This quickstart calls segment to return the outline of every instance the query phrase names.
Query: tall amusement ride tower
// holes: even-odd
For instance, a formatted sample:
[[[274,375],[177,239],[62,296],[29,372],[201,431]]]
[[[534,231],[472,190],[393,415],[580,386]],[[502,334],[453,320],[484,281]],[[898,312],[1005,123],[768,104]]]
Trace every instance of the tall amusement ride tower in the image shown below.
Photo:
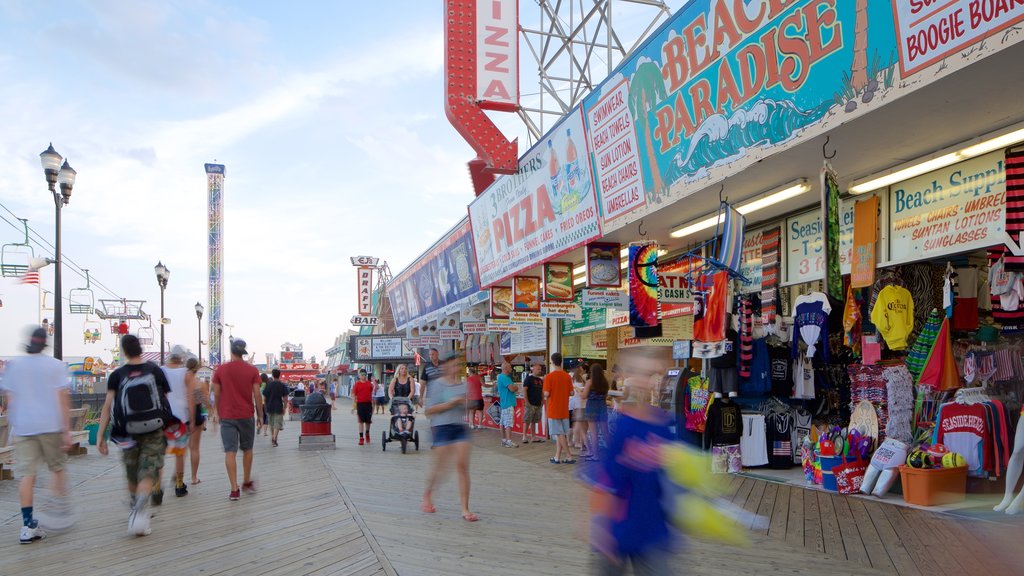
[[[223,320],[223,189],[225,174],[225,166],[220,164],[208,164],[204,165],[207,176],[208,210],[208,337],[209,366],[215,367],[222,362]]]

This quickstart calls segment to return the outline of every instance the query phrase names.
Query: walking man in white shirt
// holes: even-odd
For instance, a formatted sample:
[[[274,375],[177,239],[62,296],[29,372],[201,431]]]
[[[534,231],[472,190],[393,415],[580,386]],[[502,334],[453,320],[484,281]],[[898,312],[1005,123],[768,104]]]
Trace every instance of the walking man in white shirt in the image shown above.
[[[59,529],[69,528],[73,520],[67,497],[67,482],[64,468],[71,443],[70,426],[70,402],[67,371],[64,363],[41,353],[47,346],[47,331],[41,327],[33,330],[26,348],[27,355],[10,361],[7,365],[0,387],[7,396],[9,421],[16,436],[17,460],[21,478],[19,489],[20,503],[23,523],[20,534],[20,544],[29,544],[46,536],[38,521],[33,515],[33,492],[39,466],[45,462],[52,475],[52,488],[56,501],[49,515],[39,517],[48,528]]]

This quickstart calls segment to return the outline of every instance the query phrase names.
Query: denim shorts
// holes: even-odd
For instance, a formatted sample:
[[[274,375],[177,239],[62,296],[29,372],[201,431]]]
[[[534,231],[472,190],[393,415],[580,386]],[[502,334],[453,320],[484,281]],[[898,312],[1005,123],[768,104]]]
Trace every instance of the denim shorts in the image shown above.
[[[448,424],[431,427],[433,446],[436,447],[444,446],[460,442],[464,442],[468,441],[468,436],[466,424],[457,423],[455,424]]]
[[[548,431],[550,436],[567,435],[570,429],[569,418],[563,419],[548,419]]]

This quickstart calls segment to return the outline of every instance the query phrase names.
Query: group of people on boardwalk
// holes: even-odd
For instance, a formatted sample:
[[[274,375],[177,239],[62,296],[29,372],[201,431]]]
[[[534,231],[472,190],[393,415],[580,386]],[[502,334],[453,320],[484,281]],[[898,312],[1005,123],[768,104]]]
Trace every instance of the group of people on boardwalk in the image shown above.
[[[253,474],[253,448],[259,422],[261,429],[265,410],[272,446],[277,447],[290,389],[280,381],[279,370],[265,384],[257,368],[245,361],[245,340],[234,339],[231,344],[231,360],[218,366],[212,377],[212,390],[196,376],[200,366],[181,346],[172,347],[165,367],[142,359],[142,345],[136,335],[126,335],[119,342],[125,363],[108,376],[103,406],[99,413],[98,431],[109,431],[109,437],[121,450],[130,501],[128,533],[140,537],[150,533],[150,506],[163,505],[162,473],[169,453],[174,459],[173,485],[175,497],[188,496],[188,483],[185,481],[186,454],[190,453],[191,485],[199,483],[201,434],[210,422],[218,424],[225,457],[224,463],[230,485],[229,500],[239,500],[242,493],[255,493],[256,481]],[[0,388],[7,394],[10,421],[17,437],[17,463],[21,477],[20,493],[22,520],[20,542],[28,544],[45,537],[45,529],[64,530],[74,523],[74,514],[68,496],[66,473],[67,451],[70,446],[70,400],[65,364],[41,352],[48,346],[45,328],[34,329],[26,346],[26,355],[8,362]],[[53,478],[53,497],[49,510],[36,514],[33,493],[39,466],[46,464]],[[109,453],[108,434],[97,433],[96,444],[101,456]],[[238,477],[238,452],[243,452],[241,482]]]
[[[120,343],[125,362],[109,376],[99,425],[121,449],[129,497],[128,534],[141,537],[150,533],[151,507],[163,504],[162,475],[167,452],[174,456],[173,488],[176,497],[189,495],[185,478],[186,448],[191,448],[192,484],[198,483],[199,441],[207,423],[217,416],[232,502],[257,490],[252,461],[255,438],[265,413],[272,446],[277,447],[290,392],[276,369],[265,383],[257,368],[245,361],[246,343],[238,338],[231,342],[231,361],[216,367],[209,392],[197,377],[198,362],[175,346],[165,367],[143,360],[139,338],[126,334]],[[603,575],[620,573],[624,563],[631,563],[636,573],[661,574],[669,553],[668,514],[662,503],[662,473],[657,446],[670,440],[668,415],[646,402],[623,403],[613,434],[608,434],[605,400],[609,385],[601,367],[594,365],[580,387],[563,367],[561,354],[553,353],[547,375],[541,362],[535,362],[521,382],[528,413],[521,439],[528,444],[546,439],[534,429],[545,411],[547,433],[555,443],[552,464],[575,463],[569,400],[580,396],[577,421],[589,423],[576,438],[592,467],[585,476],[594,491],[592,533],[596,570]],[[46,331],[34,330],[26,347],[28,354],[9,363],[0,386],[9,399],[9,414],[16,429],[22,518],[20,541],[27,544],[44,537],[47,525],[62,531],[76,520],[68,496],[65,449],[70,445],[69,392],[64,363],[41,354],[46,345]],[[464,359],[431,350],[421,373],[422,408],[431,425],[433,460],[427,472],[420,508],[423,513],[436,513],[434,494],[451,467],[456,471],[462,519],[473,523],[480,519],[470,508],[470,427],[477,428],[481,408],[479,378],[473,371],[463,380]],[[497,377],[503,445],[514,448],[508,411],[519,390],[507,361]],[[364,371],[352,388],[355,410],[359,414],[360,444],[369,442],[374,386]],[[663,364],[640,354],[624,370],[638,398],[645,398]],[[39,467],[45,464],[52,473],[54,502],[45,515],[34,512],[33,491]],[[399,368],[388,386],[389,398],[411,398],[404,406],[419,406],[417,383],[406,367]],[[97,446],[102,456],[109,453],[107,437],[97,434]],[[242,471],[239,479],[238,452],[242,452]]]

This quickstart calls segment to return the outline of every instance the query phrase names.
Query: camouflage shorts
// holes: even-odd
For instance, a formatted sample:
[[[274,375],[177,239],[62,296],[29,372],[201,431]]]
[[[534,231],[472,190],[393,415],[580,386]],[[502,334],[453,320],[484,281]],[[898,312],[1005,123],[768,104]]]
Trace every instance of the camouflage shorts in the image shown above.
[[[132,436],[136,444],[131,448],[124,450],[122,454],[128,482],[134,484],[148,478],[156,482],[159,478],[159,472],[164,464],[164,457],[166,450],[166,439],[161,429],[147,434],[136,435]]]

